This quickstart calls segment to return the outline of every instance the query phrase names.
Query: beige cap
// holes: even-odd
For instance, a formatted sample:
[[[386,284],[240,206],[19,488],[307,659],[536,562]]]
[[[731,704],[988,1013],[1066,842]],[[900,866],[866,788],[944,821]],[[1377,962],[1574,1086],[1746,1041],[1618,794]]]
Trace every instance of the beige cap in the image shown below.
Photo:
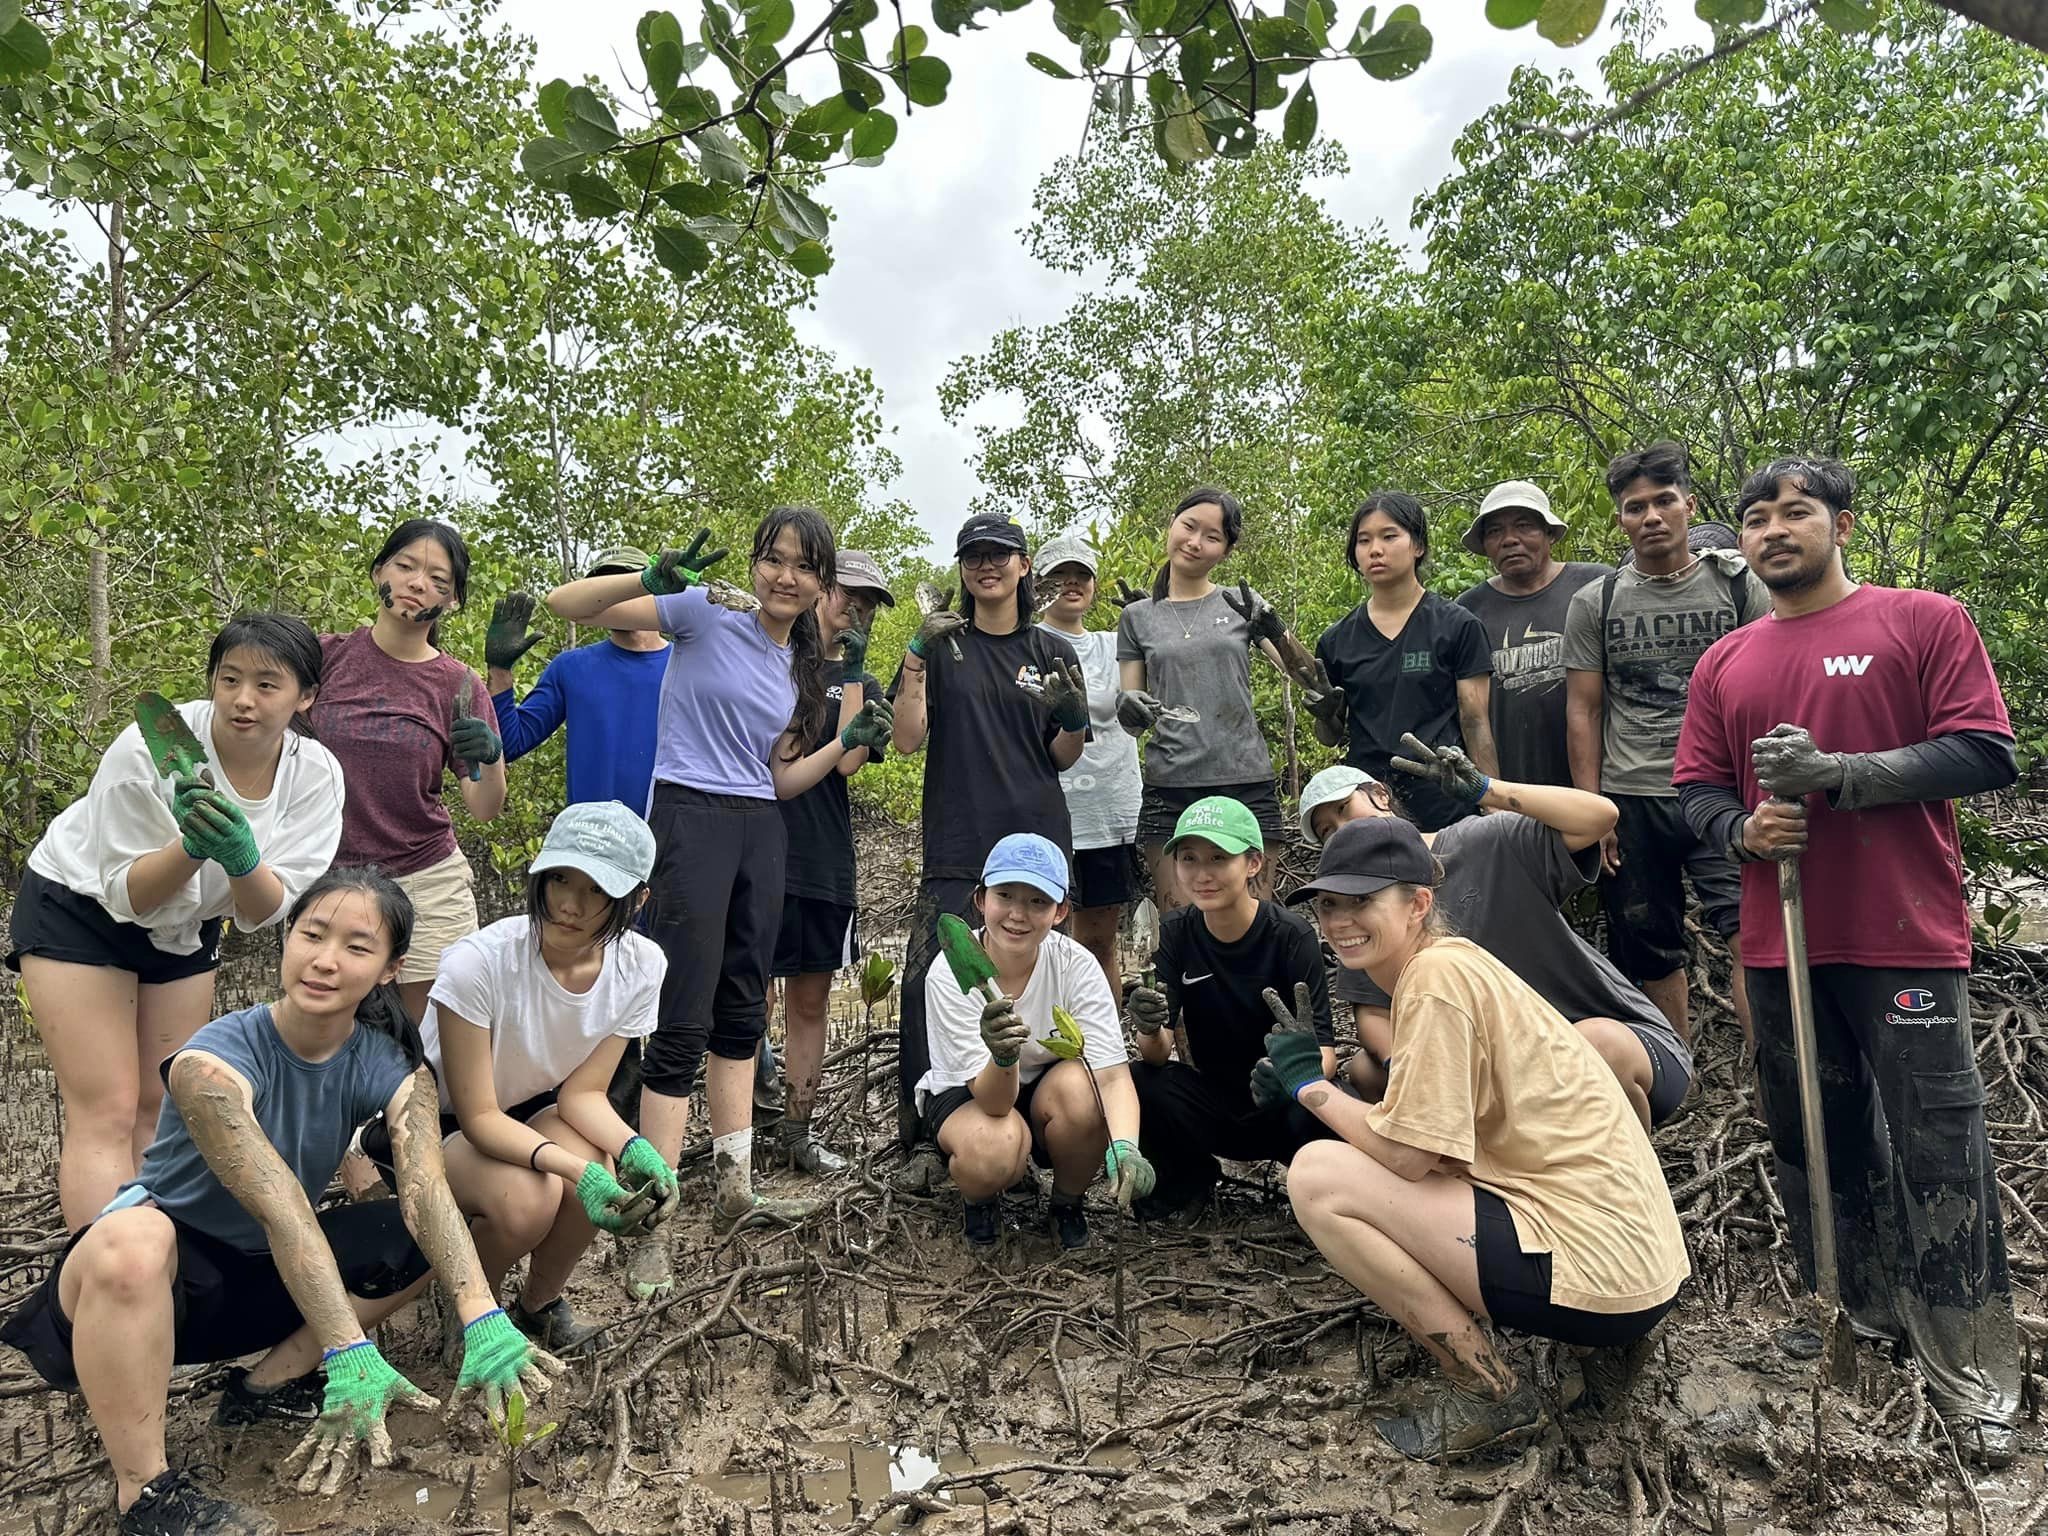
[[[1510,509],[1525,509],[1535,511],[1556,536],[1568,531],[1568,524],[1553,512],[1547,494],[1532,482],[1515,480],[1499,483],[1488,493],[1475,517],[1462,537],[1463,546],[1475,554],[1484,554],[1483,526],[1493,512]]]

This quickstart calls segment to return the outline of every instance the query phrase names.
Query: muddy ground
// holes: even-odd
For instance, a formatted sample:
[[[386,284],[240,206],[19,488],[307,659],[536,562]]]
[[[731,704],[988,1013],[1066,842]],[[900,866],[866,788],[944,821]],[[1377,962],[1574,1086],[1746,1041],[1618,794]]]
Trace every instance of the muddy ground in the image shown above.
[[[2048,1529],[2048,1486],[2036,1397],[2011,1471],[1968,1475],[1911,1366],[1866,1345],[1855,1390],[1815,1396],[1816,1368],[1783,1358],[1772,1337],[1793,1316],[1791,1268],[1759,1123],[1743,1090],[1718,957],[1703,952],[1694,976],[1703,1083],[1657,1143],[1687,1231],[1695,1273],[1620,1423],[1562,1413],[1540,1443],[1495,1462],[1441,1468],[1407,1463],[1377,1440],[1369,1420],[1432,1379],[1418,1351],[1324,1267],[1290,1220],[1277,1167],[1239,1167],[1193,1229],[1123,1228],[1098,1198],[1091,1249],[1063,1256],[1043,1232],[1043,1202],[1012,1198],[1008,1234],[991,1262],[964,1251],[957,1196],[898,1189],[903,1160],[892,1144],[895,997],[871,1012],[839,998],[819,1124],[856,1166],[822,1185],[830,1207],[798,1234],[715,1239],[701,1163],[687,1177],[678,1292],[645,1310],[627,1303],[604,1238],[570,1291],[579,1310],[611,1319],[609,1339],[534,1411],[560,1428],[521,1459],[516,1488],[482,1418],[455,1427],[407,1413],[393,1420],[405,1464],[324,1502],[288,1494],[274,1472],[295,1437],[285,1429],[219,1431],[210,1422],[215,1373],[175,1384],[168,1429],[171,1459],[211,1464],[236,1496],[267,1505],[291,1532],[480,1532],[512,1528],[529,1532],[801,1533],[922,1528],[966,1532],[1300,1532],[1304,1536],[1817,1531],[2007,1535]],[[1980,954],[1974,1013],[2002,1171],[2017,1301],[2030,1351],[2048,1343],[2048,1167],[2040,1107],[2048,1100],[2048,951],[2005,948]],[[111,1530],[111,1481],[79,1402],[42,1388],[13,1354],[0,1351],[0,1532]],[[16,999],[0,1003],[0,1307],[33,1284],[54,1248],[55,1095]],[[447,1389],[430,1302],[385,1325],[383,1350],[430,1393]],[[904,899],[900,850],[877,849],[867,864],[866,931],[887,931]],[[1562,1403],[1577,1385],[1570,1352],[1517,1343],[1517,1355]],[[269,955],[256,948],[223,975],[221,1006],[241,1006],[267,987]],[[795,1194],[807,1181],[777,1173],[765,1186]]]

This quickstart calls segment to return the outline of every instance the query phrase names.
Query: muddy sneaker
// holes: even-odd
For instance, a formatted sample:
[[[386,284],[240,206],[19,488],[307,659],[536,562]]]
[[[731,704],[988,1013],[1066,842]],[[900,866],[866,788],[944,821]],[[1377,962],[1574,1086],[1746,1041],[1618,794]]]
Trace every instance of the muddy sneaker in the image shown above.
[[[813,1199],[767,1197],[756,1194],[749,1206],[737,1211],[729,1211],[722,1205],[714,1205],[712,1215],[713,1230],[721,1237],[738,1231],[777,1226],[795,1226],[818,1212],[825,1202]]]
[[[771,1155],[775,1161],[795,1171],[816,1175],[842,1172],[848,1165],[848,1160],[815,1140],[811,1133],[809,1120],[783,1119],[772,1132]]]
[[[558,1297],[543,1307],[530,1311],[521,1300],[515,1300],[506,1310],[507,1317],[520,1332],[544,1349],[557,1354],[569,1354],[583,1349],[605,1331],[605,1325],[578,1320],[565,1297]]]
[[[933,1193],[944,1185],[948,1177],[948,1164],[943,1155],[928,1147],[920,1147],[911,1152],[904,1165],[895,1172],[890,1181],[893,1188],[902,1193],[923,1195]]]
[[[1527,1437],[1543,1425],[1543,1405],[1532,1381],[1525,1377],[1507,1397],[1498,1399],[1452,1387],[1443,1390],[1418,1412],[1375,1422],[1378,1434],[1402,1454],[1418,1461],[1457,1458]]]
[[[1626,1408],[1638,1374],[1650,1358],[1653,1350],[1653,1335],[1647,1335],[1626,1346],[1593,1348],[1580,1362],[1584,1390],[1575,1406],[1607,1418],[1619,1418]]]
[[[1962,1459],[1986,1470],[2002,1470],[2012,1466],[2016,1453],[2016,1430],[2012,1427],[1995,1421],[1978,1418],[1965,1412],[1942,1415]]]
[[[628,1296],[637,1303],[668,1293],[673,1289],[674,1279],[671,1234],[665,1229],[639,1238],[618,1240],[626,1247],[625,1286]]]
[[[190,1469],[171,1469],[157,1475],[144,1486],[136,1500],[120,1517],[117,1528],[121,1536],[223,1536],[276,1536],[280,1528],[276,1521],[259,1510],[206,1494],[193,1483]]]
[[[968,1245],[977,1248],[991,1248],[997,1243],[1000,1233],[1000,1200],[991,1200],[982,1202],[968,1201],[963,1206],[963,1232]]]
[[[1062,1248],[1069,1251],[1085,1247],[1090,1239],[1084,1203],[1079,1197],[1069,1199],[1056,1193],[1049,1200],[1049,1223]]]
[[[271,1422],[307,1422],[317,1418],[324,1408],[325,1376],[318,1369],[259,1392],[247,1384],[249,1370],[239,1367],[230,1369],[212,1420],[216,1425],[232,1427]]]
[[[1773,1335],[1773,1341],[1781,1353],[1793,1361],[1806,1362],[1818,1359],[1825,1350],[1825,1342],[1819,1330],[1804,1324],[1793,1324],[1780,1329]]]

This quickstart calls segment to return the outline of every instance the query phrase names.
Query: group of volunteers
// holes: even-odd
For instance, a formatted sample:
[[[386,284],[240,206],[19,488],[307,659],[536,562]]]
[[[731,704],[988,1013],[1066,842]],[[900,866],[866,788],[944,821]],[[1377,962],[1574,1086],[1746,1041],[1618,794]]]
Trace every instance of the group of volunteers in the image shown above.
[[[1834,460],[1777,460],[1744,481],[1730,525],[1700,522],[1684,448],[1661,442],[1615,459],[1606,481],[1630,558],[1618,569],[1556,559],[1567,525],[1533,483],[1496,486],[1462,536],[1496,573],[1450,602],[1423,586],[1431,529],[1416,497],[1377,491],[1350,518],[1343,553],[1365,596],[1308,647],[1251,585],[1217,578],[1246,529],[1236,497],[1202,486],[1172,509],[1150,592],[1119,588],[1114,629],[1093,629],[1099,561],[1086,540],[979,513],[957,534],[957,589],[928,606],[886,690],[865,666],[886,576],[809,508],[777,508],[755,530],[744,582],[712,575],[727,551],[609,549],[544,605],[606,638],[558,654],[523,700],[514,691],[537,603],[514,592],[492,610],[484,678],[438,648],[437,624],[467,601],[468,552],[444,522],[402,523],[370,562],[374,621],[338,636],[277,613],[235,618],[213,640],[206,697],[177,708],[206,765],[172,772],[141,725],[126,729],[29,857],[9,942],[65,1108],[59,1191],[70,1244],[0,1331],[53,1384],[82,1391],[114,1464],[124,1532],[275,1530],[166,1463],[163,1416],[173,1366],[262,1356],[227,1377],[220,1422],[307,1421],[302,1486],[334,1489],[360,1443],[388,1462],[387,1407],[431,1401],[380,1357],[369,1330],[439,1278],[445,1362],[489,1402],[539,1386],[594,1334],[563,1292],[598,1229],[619,1236],[634,1297],[673,1286],[679,1161],[701,1072],[711,1139],[713,1230],[802,1222],[818,1205],[753,1190],[756,1069],[779,980],[787,1089],[775,1155],[812,1175],[844,1166],[812,1133],[833,977],[858,956],[848,778],[883,751],[924,752],[921,865],[904,971],[898,1075],[902,1141],[929,1141],[962,1197],[969,1244],[998,1242],[1004,1194],[1050,1169],[1049,1227],[1064,1247],[1085,1245],[1091,1184],[1149,1220],[1198,1216],[1228,1160],[1286,1162],[1290,1202],[1321,1253],[1441,1363],[1444,1389],[1379,1432],[1411,1457],[1457,1456],[1533,1431],[1544,1409],[1486,1324],[1581,1346],[1586,1398],[1611,1405],[1690,1269],[1651,1137],[1692,1086],[1684,877],[1730,950],[1793,1240],[1812,1283],[1799,1095],[1773,860],[1801,858],[1845,1301],[1860,1333],[1912,1350],[1961,1447],[1994,1465],[2009,1461],[2020,1386],[2014,1312],[1966,996],[1970,933],[1952,799],[2014,781],[2014,736],[1982,642],[1957,602],[1850,579],[1853,478]],[[567,798],[528,874],[526,912],[483,928],[442,795],[450,774],[476,821],[503,808],[507,766],[567,722]],[[1284,672],[1339,761],[1309,781],[1297,810],[1316,876],[1276,901],[1273,856],[1289,832],[1252,694],[1254,650]],[[285,925],[277,1001],[213,1018],[221,928]],[[317,1209],[345,1157],[390,1179],[398,1198]],[[1119,928],[1148,887],[1162,917],[1139,976],[1122,975]],[[1580,938],[1561,908],[1597,884],[1609,953]],[[942,920],[971,929],[981,970],[962,975]],[[1340,1064],[1331,999],[1351,1005],[1359,1048]]]

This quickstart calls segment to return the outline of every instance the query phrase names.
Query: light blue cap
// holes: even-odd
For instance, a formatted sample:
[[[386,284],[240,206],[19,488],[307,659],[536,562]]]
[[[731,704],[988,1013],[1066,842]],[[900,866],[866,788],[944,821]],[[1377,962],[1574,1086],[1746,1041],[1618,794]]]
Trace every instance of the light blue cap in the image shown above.
[[[614,900],[622,898],[649,879],[655,862],[655,839],[645,820],[620,802],[613,800],[570,805],[555,818],[545,837],[542,849],[530,867],[534,874],[561,866],[585,873]]]
[[[1007,835],[998,841],[986,859],[982,874],[982,884],[987,887],[1010,883],[1025,883],[1043,892],[1056,902],[1065,901],[1068,888],[1068,869],[1066,857],[1052,841],[1038,834],[1017,833]]]

